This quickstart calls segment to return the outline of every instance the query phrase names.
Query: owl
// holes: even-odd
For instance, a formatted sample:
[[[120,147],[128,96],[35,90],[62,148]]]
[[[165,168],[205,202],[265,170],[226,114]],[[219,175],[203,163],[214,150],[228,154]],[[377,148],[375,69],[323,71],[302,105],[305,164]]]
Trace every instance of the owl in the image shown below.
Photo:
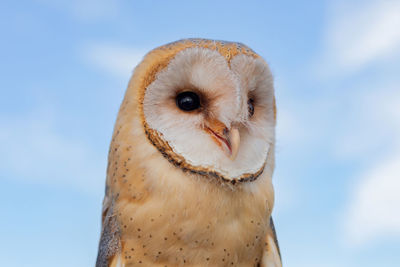
[[[135,69],[118,114],[108,156],[106,187],[102,215],[102,229],[96,267],[115,266],[257,266],[272,267],[281,266],[280,254],[271,214],[274,203],[274,193],[271,180],[274,168],[276,110],[272,75],[266,62],[257,54],[245,45],[239,43],[201,39],[184,39],[155,49],[149,52]]]

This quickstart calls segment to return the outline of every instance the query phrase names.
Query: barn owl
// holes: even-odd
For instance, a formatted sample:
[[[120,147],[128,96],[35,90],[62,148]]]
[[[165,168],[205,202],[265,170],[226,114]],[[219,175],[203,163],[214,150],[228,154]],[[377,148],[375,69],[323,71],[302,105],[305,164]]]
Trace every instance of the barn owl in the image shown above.
[[[274,158],[276,111],[272,75],[266,62],[257,54],[245,45],[238,43],[200,39],[185,39],[159,47],[149,52],[135,69],[119,111],[109,149],[105,197],[103,202],[102,229],[96,266],[255,266],[274,267],[281,266],[280,254],[271,215],[275,199],[271,180],[274,167]]]

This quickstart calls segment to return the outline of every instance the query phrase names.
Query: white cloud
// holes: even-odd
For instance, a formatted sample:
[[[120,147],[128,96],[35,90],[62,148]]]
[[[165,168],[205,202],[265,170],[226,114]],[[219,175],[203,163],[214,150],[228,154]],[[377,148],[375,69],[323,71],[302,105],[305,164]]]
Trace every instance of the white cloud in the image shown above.
[[[364,167],[350,192],[349,200],[343,220],[348,244],[360,246],[384,238],[400,239],[400,152],[400,108],[400,95],[397,89],[398,85],[384,87],[380,92],[374,92],[367,95],[362,103],[354,106],[354,109],[358,111],[358,115],[363,122],[355,126],[348,135],[342,145],[349,144],[350,148],[341,151],[341,156],[350,153],[350,158],[356,158],[363,163]],[[361,101],[357,96],[354,100]]]
[[[2,175],[9,179],[19,179],[34,183],[48,184],[58,186],[68,186],[75,189],[90,193],[95,193],[102,192],[105,180],[106,153],[101,157],[85,145],[77,140],[73,140],[56,131],[51,116],[45,113],[36,113],[27,117],[7,118],[9,119],[1,118],[0,131],[0,144],[3,152],[0,156],[0,161],[2,162],[1,171]]]
[[[333,149],[336,156],[342,159],[347,160],[361,159],[370,160],[372,155],[376,154],[381,149],[380,153],[387,154],[388,149],[393,149],[400,146],[400,140],[398,137],[400,134],[400,103],[400,82],[378,86],[372,92],[369,87],[364,87],[365,91],[361,90],[357,93],[348,93],[346,99],[341,101],[347,101],[344,106],[347,107],[346,113],[346,117],[342,119],[344,122],[344,130],[337,135],[336,141],[333,145]]]
[[[359,73],[366,67],[374,66],[376,71],[374,77],[363,77],[363,85],[358,90],[353,86],[346,89],[346,97],[341,98],[345,111],[342,115],[340,123],[344,129],[337,129],[333,149],[337,156],[343,160],[356,162],[360,167],[352,181],[353,185],[349,193],[349,198],[342,219],[346,244],[362,246],[387,238],[394,239],[400,239],[400,141],[400,96],[399,92],[400,84],[397,76],[392,76],[390,70],[397,67],[400,51],[400,1],[357,1],[347,1],[335,2],[327,24],[324,47],[318,59],[318,72],[323,78],[346,74]],[[384,71],[384,66],[390,71]],[[347,80],[351,86],[352,80]]]
[[[149,50],[145,50],[113,43],[94,43],[96,44],[85,45],[81,52],[83,57],[89,64],[98,69],[110,74],[125,78],[129,78],[133,71],[135,67],[141,60],[145,54]]]
[[[120,10],[120,1],[116,0],[110,1],[112,0],[36,0],[39,2],[46,5],[67,13],[78,20],[86,22],[91,22],[109,18],[113,18],[117,16]]]
[[[356,71],[371,63],[397,55],[400,50],[400,0],[382,1],[373,0],[375,1],[346,1],[339,4],[335,1],[330,13],[326,29],[324,49],[319,59],[319,68],[323,65],[322,69],[326,72],[332,74],[332,72],[351,72]]]
[[[346,229],[348,233],[351,243],[357,245],[384,237],[395,237],[400,238],[400,214],[399,210],[400,204],[400,150],[395,155],[376,163],[363,174],[358,184],[353,191],[348,210],[346,215],[347,219]]]

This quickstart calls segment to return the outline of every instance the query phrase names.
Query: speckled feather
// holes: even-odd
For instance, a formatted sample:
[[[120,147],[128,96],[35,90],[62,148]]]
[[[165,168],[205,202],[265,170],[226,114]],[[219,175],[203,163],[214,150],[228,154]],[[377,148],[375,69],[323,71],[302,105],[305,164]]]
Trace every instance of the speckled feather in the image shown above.
[[[199,39],[186,39],[163,46],[150,52],[136,68],[130,82],[118,115],[109,151],[109,159],[107,169],[106,194],[103,206],[103,224],[96,267],[115,266],[269,266],[281,266],[279,255],[272,255],[277,248],[277,242],[272,222],[270,217],[273,205],[273,190],[271,178],[274,167],[274,145],[269,149],[268,158],[261,172],[256,175],[256,179],[245,180],[241,183],[226,182],[217,175],[209,175],[210,169],[195,169],[183,158],[175,159],[168,156],[171,149],[167,144],[155,145],[156,133],[149,131],[143,111],[143,100],[146,88],[153,82],[157,75],[179,51],[192,47],[201,47],[218,51],[228,61],[238,54],[245,54],[255,58],[260,57],[246,46],[236,43]]]

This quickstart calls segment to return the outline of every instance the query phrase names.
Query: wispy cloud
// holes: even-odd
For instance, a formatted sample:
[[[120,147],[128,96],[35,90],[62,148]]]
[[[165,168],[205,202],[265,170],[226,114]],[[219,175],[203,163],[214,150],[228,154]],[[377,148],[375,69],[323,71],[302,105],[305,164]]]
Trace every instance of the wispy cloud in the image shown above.
[[[140,62],[142,58],[148,50],[133,47],[114,43],[108,43],[104,42],[102,43],[93,43],[84,45],[81,51],[82,56],[86,62],[92,66],[97,69],[105,72],[109,74],[117,76],[123,78],[129,78],[133,71],[135,66]]]
[[[376,162],[361,175],[359,182],[353,190],[346,216],[346,228],[350,243],[358,245],[385,237],[396,238],[400,238],[400,214],[399,210],[400,202],[400,150],[393,155],[383,160]]]
[[[338,159],[356,163],[353,170],[354,176],[343,216],[340,218],[343,226],[346,243],[361,246],[385,238],[400,239],[400,216],[398,210],[400,203],[400,141],[400,98],[398,77],[391,74],[399,66],[398,61],[400,54],[400,0],[374,1],[334,1],[330,7],[321,50],[317,57],[316,68],[311,74],[338,85],[338,79],[348,86],[341,96],[330,101],[340,103],[342,109],[333,119],[341,129],[335,129],[331,149]],[[374,77],[364,75],[361,82],[353,76],[363,74],[370,66],[375,70]]]
[[[400,215],[398,211],[400,204],[400,141],[398,137],[400,133],[400,95],[396,89],[400,87],[400,85],[388,86],[379,93],[375,91],[366,96],[362,104],[355,105],[354,109],[359,109],[357,113],[362,122],[348,132],[341,147],[350,146],[339,153],[348,159],[355,158],[362,162],[364,167],[360,172],[351,190],[347,208],[343,218],[346,235],[349,244],[358,245],[366,244],[372,241],[387,237],[392,238],[400,238]]]
[[[102,20],[116,17],[120,12],[120,1],[116,0],[112,1],[104,0],[59,0],[55,1],[51,0],[37,0],[38,2],[68,14],[74,18],[80,21],[86,22],[90,22]]]
[[[348,1],[334,2],[333,6],[328,13],[328,19],[324,42],[324,47],[317,64],[319,68],[323,70],[325,75],[331,75],[337,72],[346,73],[350,73],[359,70],[369,64],[396,56],[400,51],[400,10],[400,1],[396,0],[386,1],[374,1],[365,2],[355,1]]]
[[[1,172],[7,179],[20,179],[29,182],[47,184],[57,186],[68,186],[74,189],[90,193],[94,193],[101,192],[104,185],[105,175],[106,157],[99,157],[96,152],[91,149],[82,142],[69,138],[56,130],[52,116],[45,112],[37,112],[24,117],[15,117],[1,118],[0,131],[0,145],[5,153],[1,153],[0,158],[1,164]]]

